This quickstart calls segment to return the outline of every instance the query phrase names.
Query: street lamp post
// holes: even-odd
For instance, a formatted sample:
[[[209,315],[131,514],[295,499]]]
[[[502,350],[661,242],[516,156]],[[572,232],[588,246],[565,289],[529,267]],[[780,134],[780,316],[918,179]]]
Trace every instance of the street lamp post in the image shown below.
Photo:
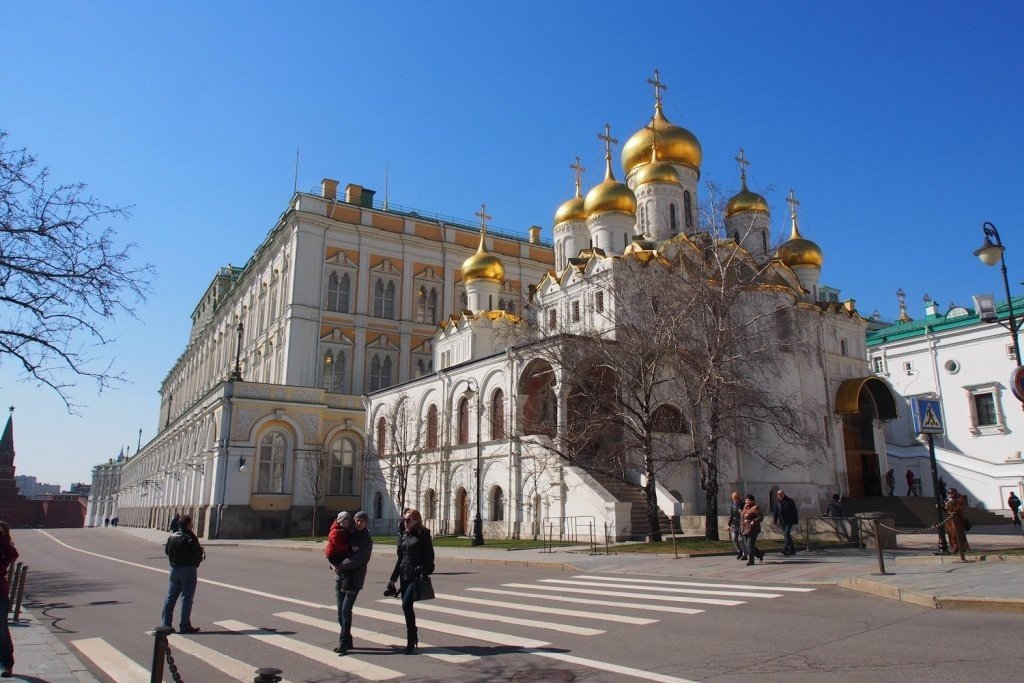
[[[973,252],[985,265],[992,266],[999,262],[1001,266],[1001,270],[1007,301],[1009,318],[1008,325],[1012,338],[1016,361],[1019,368],[1022,364],[1021,353],[1019,339],[1019,325],[1015,315],[1004,256],[1005,248],[1001,241],[999,234],[996,228],[991,222],[985,221],[982,226],[985,237],[984,245]]]
[[[479,546],[484,545],[482,525],[481,500],[482,451],[481,439],[482,396],[478,381],[470,377],[467,381],[469,387],[463,396],[468,400],[475,395],[477,404],[476,437],[476,510],[473,525],[473,531],[472,546]]]

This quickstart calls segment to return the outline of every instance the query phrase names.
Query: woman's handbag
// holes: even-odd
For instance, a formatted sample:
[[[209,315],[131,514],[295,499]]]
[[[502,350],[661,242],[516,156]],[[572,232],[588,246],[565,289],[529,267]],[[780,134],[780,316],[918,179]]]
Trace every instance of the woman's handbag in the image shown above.
[[[970,522],[966,517],[962,517],[963,527],[965,531],[970,531],[972,527],[971,523]]]
[[[435,599],[435,593],[429,576],[421,575],[416,578],[415,583],[415,596],[416,601],[427,600]]]

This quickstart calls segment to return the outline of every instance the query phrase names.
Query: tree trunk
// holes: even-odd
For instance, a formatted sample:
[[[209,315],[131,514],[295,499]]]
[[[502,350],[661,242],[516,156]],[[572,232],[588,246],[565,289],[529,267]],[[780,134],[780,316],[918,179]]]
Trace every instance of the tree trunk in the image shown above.
[[[652,464],[653,453],[648,445],[648,453],[645,454],[646,468],[646,483],[644,490],[646,501],[649,530],[649,534],[652,541],[659,542],[662,540],[658,511],[657,499],[656,480]]]
[[[315,538],[317,535],[317,509],[318,507],[314,501],[312,513],[311,537]]]

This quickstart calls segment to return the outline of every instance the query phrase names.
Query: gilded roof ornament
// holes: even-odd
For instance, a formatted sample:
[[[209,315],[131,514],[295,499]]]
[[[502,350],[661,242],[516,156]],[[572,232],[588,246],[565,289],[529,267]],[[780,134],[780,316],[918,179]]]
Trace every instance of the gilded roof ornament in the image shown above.
[[[748,211],[757,211],[765,213],[770,213],[767,202],[762,195],[750,191],[746,185],[746,168],[750,163],[745,156],[743,148],[740,148],[738,156],[734,158],[739,165],[741,180],[741,190],[728,201],[725,212],[726,218],[738,213]]]
[[[498,282],[503,282],[505,273],[503,264],[501,260],[487,251],[485,244],[487,221],[493,217],[486,212],[486,204],[482,204],[480,210],[474,214],[481,219],[480,241],[477,252],[464,261],[461,268],[463,280],[467,283],[480,279]]]
[[[791,236],[777,251],[777,255],[787,266],[813,266],[819,268],[823,265],[823,254],[819,246],[815,243],[802,237],[799,230],[797,208],[800,203],[794,192],[791,188],[786,200],[790,207],[791,221]]]

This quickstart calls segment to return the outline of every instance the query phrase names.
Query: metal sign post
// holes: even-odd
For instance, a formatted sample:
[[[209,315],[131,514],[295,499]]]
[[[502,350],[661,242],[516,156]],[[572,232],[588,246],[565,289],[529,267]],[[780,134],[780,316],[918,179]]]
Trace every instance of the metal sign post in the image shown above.
[[[932,481],[935,500],[937,518],[938,554],[943,555],[948,554],[949,550],[946,537],[944,524],[945,516],[944,504],[939,493],[939,478],[934,443],[934,434],[944,434],[944,425],[940,399],[923,399],[913,398],[912,403],[912,410],[914,426],[916,432],[927,436]]]

